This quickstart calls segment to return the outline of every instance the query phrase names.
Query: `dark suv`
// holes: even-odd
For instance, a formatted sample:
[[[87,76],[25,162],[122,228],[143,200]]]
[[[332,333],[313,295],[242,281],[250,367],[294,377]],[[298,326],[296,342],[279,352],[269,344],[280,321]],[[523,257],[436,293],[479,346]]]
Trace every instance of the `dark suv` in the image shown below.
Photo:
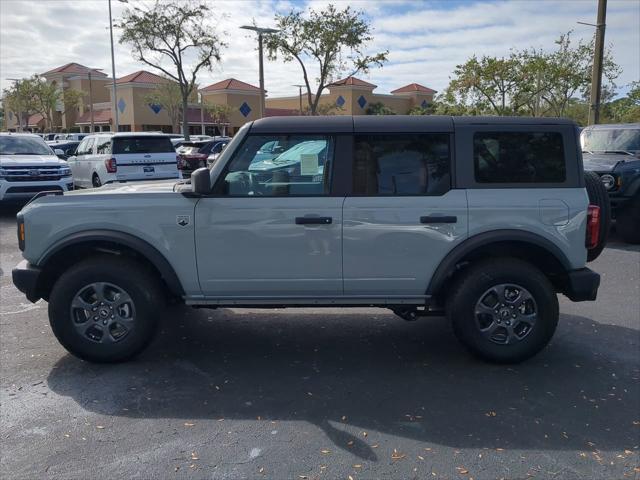
[[[581,132],[581,140],[585,170],[597,173],[609,194],[612,210],[612,217],[617,220],[617,230],[621,237],[627,242],[636,244],[640,243],[640,122],[630,124],[613,124],[595,125],[587,127]]]

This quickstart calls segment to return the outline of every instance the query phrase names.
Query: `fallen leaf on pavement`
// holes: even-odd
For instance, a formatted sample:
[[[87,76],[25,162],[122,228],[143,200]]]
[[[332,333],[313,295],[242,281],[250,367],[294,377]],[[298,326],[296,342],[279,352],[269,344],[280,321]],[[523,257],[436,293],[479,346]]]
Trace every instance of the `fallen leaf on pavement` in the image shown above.
[[[195,423],[186,422],[185,421],[184,426],[189,427],[195,426]]]

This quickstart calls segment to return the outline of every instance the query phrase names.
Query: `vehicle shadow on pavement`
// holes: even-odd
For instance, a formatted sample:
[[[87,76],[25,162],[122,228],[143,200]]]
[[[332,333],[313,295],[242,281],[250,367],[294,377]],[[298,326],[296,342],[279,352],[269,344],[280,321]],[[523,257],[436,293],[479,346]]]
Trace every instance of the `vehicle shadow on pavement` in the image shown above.
[[[49,373],[48,386],[58,394],[71,397],[85,409],[102,414],[138,418],[172,418],[189,420],[216,420],[305,421],[320,426],[334,444],[366,460],[377,461],[371,433],[365,438],[362,431],[383,433],[460,448],[610,450],[631,449],[638,441],[638,400],[640,396],[639,331],[602,324],[580,317],[563,315],[553,342],[543,353],[523,364],[512,366],[491,365],[472,358],[458,345],[445,319],[435,318],[407,323],[383,310],[347,311],[343,314],[289,310],[265,311],[218,310],[211,311],[172,307],[155,342],[137,360],[117,365],[91,365],[66,354]]]

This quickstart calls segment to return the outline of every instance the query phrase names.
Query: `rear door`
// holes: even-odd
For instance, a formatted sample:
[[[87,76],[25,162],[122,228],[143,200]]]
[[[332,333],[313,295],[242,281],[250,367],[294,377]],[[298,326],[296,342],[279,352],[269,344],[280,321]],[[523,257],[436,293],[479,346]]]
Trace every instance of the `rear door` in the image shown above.
[[[133,135],[131,136],[114,136],[112,140],[112,157],[116,159],[117,170],[116,178],[120,181],[165,179],[178,177],[178,173],[176,157],[176,152],[168,136],[160,135]]]
[[[466,191],[453,188],[451,182],[452,148],[452,128],[435,125],[432,130],[417,131],[413,133],[380,131],[369,131],[354,120],[356,131],[354,139],[353,192],[345,201],[343,209],[344,234],[343,239],[344,295],[385,297],[389,299],[410,297],[418,303],[424,300],[430,278],[446,254],[467,236],[467,202]]]

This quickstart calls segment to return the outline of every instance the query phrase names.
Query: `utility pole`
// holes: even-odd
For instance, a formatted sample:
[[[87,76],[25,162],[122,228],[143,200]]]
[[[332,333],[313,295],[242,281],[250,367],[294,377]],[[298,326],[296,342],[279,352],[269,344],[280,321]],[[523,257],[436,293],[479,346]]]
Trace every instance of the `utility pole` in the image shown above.
[[[112,116],[114,120],[114,133],[119,131],[118,113],[117,104],[116,75],[115,70],[114,47],[113,36],[113,24],[112,17],[111,0],[108,0],[109,20],[110,38],[111,50],[112,72],[112,78],[113,97],[112,106]],[[126,1],[120,0],[123,3],[127,3]]]
[[[202,93],[198,92],[199,101],[200,113],[201,133],[201,135],[205,135],[204,115],[203,98]]]
[[[260,118],[264,118],[266,109],[265,104],[264,76],[263,61],[263,34],[268,34],[277,33],[278,30],[270,28],[263,28],[255,26],[241,26],[240,28],[253,31],[258,34],[259,65],[259,76],[260,98]]]
[[[95,132],[94,119],[93,103],[92,86],[92,77],[91,70],[88,71],[89,91],[89,100],[90,106],[89,104],[90,112],[90,132],[93,133]]]
[[[595,44],[590,99],[589,124],[598,124],[599,122],[603,64],[604,44],[606,20],[606,14],[607,0],[599,0],[597,18]]]
[[[299,89],[299,113],[302,117],[303,114],[302,103],[302,88],[306,86],[307,85],[295,84],[294,87],[298,87]]]

